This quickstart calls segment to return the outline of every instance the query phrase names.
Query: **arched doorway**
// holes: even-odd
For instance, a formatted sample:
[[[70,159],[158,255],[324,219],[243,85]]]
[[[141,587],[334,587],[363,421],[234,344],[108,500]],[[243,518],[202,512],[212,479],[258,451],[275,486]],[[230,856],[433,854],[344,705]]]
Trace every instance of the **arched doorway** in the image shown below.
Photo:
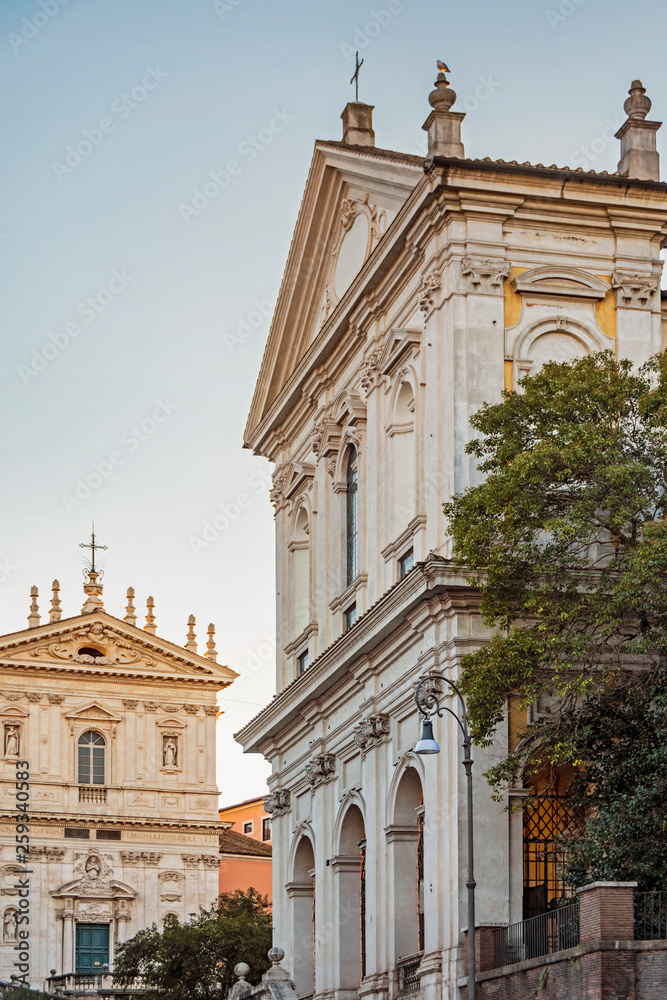
[[[338,854],[331,860],[336,881],[338,906],[338,985],[340,989],[357,990],[366,970],[366,924],[365,871],[366,849],[365,826],[363,815],[359,807],[352,803],[345,813],[340,830]]]
[[[304,835],[298,843],[294,857],[293,879],[286,887],[291,909],[291,930],[293,958],[293,971],[295,987],[298,996],[308,996],[315,992],[315,863],[312,841]]]
[[[392,946],[394,963],[406,956],[416,954],[424,949],[425,922],[424,905],[424,828],[423,791],[420,777],[415,767],[408,767],[401,776],[394,800],[393,820],[387,831],[392,881],[393,925],[393,937]]]

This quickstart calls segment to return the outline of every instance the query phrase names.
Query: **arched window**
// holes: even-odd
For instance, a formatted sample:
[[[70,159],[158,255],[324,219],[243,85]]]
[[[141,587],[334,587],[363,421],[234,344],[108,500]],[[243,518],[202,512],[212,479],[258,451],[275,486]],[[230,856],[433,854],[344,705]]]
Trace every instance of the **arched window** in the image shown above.
[[[93,731],[87,731],[81,735],[78,741],[78,784],[105,785],[105,740],[100,734]]]
[[[417,514],[416,491],[416,449],[414,413],[415,407],[414,393],[411,385],[404,381],[396,399],[393,417],[393,465],[394,487],[394,533],[395,537],[401,534]]]
[[[346,579],[347,585],[351,584],[358,574],[358,457],[356,449],[352,448],[349,453],[347,465],[346,522],[346,539],[347,543],[346,562]]]

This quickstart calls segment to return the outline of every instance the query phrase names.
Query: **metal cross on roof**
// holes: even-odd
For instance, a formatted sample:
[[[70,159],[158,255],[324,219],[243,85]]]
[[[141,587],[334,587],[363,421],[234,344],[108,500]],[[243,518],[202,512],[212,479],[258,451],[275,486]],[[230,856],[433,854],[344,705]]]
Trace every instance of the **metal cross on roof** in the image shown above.
[[[355,102],[359,103],[358,102],[358,95],[359,73],[360,69],[364,62],[363,57],[360,63],[359,58],[359,53],[357,50],[355,59],[356,63],[355,73],[353,75],[350,81],[350,84],[355,83]]]
[[[107,550],[108,546],[97,544],[95,541],[94,523],[93,522],[91,536],[91,543],[80,543],[80,547],[90,548],[92,552],[92,557],[91,572],[95,572],[95,554],[96,550]]]

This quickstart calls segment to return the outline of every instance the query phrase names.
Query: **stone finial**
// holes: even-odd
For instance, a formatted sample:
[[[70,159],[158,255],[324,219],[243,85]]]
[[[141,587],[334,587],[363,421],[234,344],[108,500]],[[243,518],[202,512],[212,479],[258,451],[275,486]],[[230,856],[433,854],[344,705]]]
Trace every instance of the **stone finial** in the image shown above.
[[[248,983],[246,978],[250,971],[249,965],[243,962],[239,962],[234,968],[234,973],[237,977],[237,981],[232,987],[228,995],[228,1000],[241,1000],[251,992],[252,986]]]
[[[629,91],[629,96],[625,101],[624,106],[624,110],[630,119],[635,120],[645,120],[652,106],[650,98],[646,97],[646,90],[643,86],[640,80],[634,80]]]
[[[40,624],[41,617],[39,613],[39,609],[37,601],[38,595],[38,586],[31,586],[31,598],[30,613],[28,617],[29,628],[38,627]]]
[[[353,145],[375,147],[375,135],[372,124],[372,114],[375,107],[359,102],[349,102],[341,115],[343,126],[343,143]]]
[[[52,584],[52,594],[50,614],[49,613],[50,622],[57,622],[61,620],[62,613],[61,608],[61,602],[59,596],[59,591],[60,589],[59,582],[56,578]]]
[[[134,588],[128,586],[127,593],[127,600],[126,613],[123,620],[128,624],[136,626],[137,618],[135,610],[134,599],[135,593]]]
[[[428,133],[428,158],[439,156],[457,158],[464,158],[465,153],[461,138],[461,124],[465,117],[464,113],[450,111],[456,100],[456,93],[450,86],[445,72],[451,72],[444,63],[438,60],[438,73],[433,90],[429,95],[429,102],[433,110],[422,127]]]
[[[194,629],[196,622],[195,616],[191,614],[188,619],[188,627],[187,640],[184,647],[193,653],[197,653],[197,646],[196,635]]]
[[[446,76],[446,72],[451,72],[448,68],[442,61],[438,60],[437,65],[439,71],[434,85],[435,89],[429,94],[429,102],[434,110],[440,110],[448,112],[456,101],[457,95],[455,91],[451,89],[449,81]]]
[[[618,171],[621,175],[642,180],[660,181],[659,156],[656,145],[656,134],[662,123],[645,120],[652,105],[640,80],[634,80],[629,91],[629,95],[624,104],[624,109],[628,117],[616,134],[621,143],[621,158],[618,164]]]
[[[85,614],[104,609],[102,594],[103,588],[100,578],[100,574],[94,570],[88,571],[88,581],[84,584],[83,588],[86,599],[82,607],[81,613]]]
[[[211,623],[208,627],[208,634],[207,649],[205,657],[213,661],[217,661],[217,654],[214,635],[215,635],[215,626]]]
[[[147,599],[146,623],[144,627],[144,630],[154,635],[156,634],[156,630],[155,617],[153,612],[155,604],[153,596],[149,596]]]
[[[268,957],[272,964],[271,968],[262,976],[262,982],[288,982],[293,989],[294,987],[287,972],[281,967],[281,963],[284,958],[285,954],[283,949],[279,947],[272,947],[268,953]]]

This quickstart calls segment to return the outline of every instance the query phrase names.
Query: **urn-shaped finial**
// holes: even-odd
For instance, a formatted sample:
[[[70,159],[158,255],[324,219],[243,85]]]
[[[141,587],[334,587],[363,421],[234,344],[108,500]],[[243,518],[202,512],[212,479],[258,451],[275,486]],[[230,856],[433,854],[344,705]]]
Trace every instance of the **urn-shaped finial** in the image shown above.
[[[640,80],[634,80],[629,91],[629,95],[624,104],[624,109],[629,118],[633,120],[642,120],[646,118],[651,108],[652,104],[651,100],[646,96],[646,91]]]
[[[434,85],[435,89],[429,94],[429,102],[435,111],[449,111],[455,102],[457,96],[455,91],[450,87],[449,82],[446,76],[446,72],[451,72],[446,65],[441,60],[437,60],[437,66],[439,71]]]

